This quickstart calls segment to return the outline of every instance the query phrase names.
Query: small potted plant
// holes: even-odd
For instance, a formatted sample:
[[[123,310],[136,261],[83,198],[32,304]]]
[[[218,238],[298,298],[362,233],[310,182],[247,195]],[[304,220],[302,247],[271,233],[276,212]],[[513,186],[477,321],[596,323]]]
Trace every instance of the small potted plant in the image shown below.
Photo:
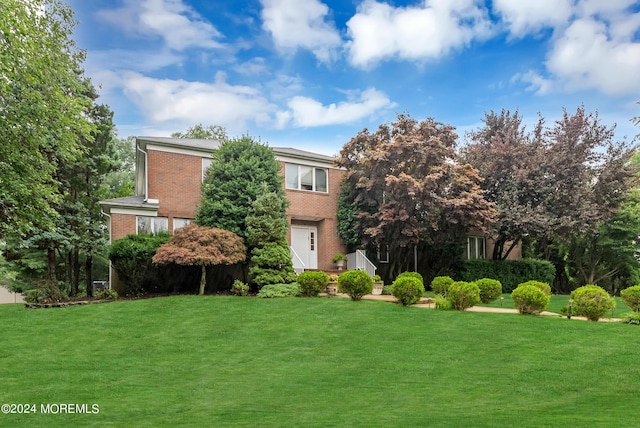
[[[333,263],[335,263],[338,270],[342,270],[344,267],[345,261],[347,260],[347,256],[341,253],[338,253],[334,255],[332,259]]]
[[[372,294],[377,295],[381,295],[384,285],[384,283],[379,275],[375,274],[373,280],[374,278],[374,288]]]
[[[330,297],[335,296],[337,295],[338,287],[337,281],[338,275],[334,274],[330,274],[332,275],[329,275],[329,281],[326,290],[326,294]]]

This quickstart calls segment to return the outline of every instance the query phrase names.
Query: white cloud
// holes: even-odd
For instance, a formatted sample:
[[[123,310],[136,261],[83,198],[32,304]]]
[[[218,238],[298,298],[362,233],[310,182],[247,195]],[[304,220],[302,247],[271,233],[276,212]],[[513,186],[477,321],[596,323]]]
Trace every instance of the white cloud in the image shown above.
[[[214,83],[191,82],[183,80],[157,79],[149,77],[133,72],[126,72],[121,74],[120,84],[124,93],[133,103],[137,105],[146,117],[153,122],[176,121],[189,124],[198,123],[210,123],[224,126],[233,129],[242,130],[247,122],[254,122],[260,124],[269,123],[275,107],[264,98],[259,90],[248,86],[230,85],[224,81],[225,77],[222,73],[218,74]]]
[[[119,49],[113,49],[109,50],[91,50],[87,52],[87,60],[88,68],[101,68],[107,63],[112,71],[122,69],[144,72],[152,72],[168,66],[181,63],[184,59],[182,55],[174,53],[173,51],[163,52],[157,52]]]
[[[638,21],[633,16],[628,19],[635,20],[635,25],[630,25],[625,34],[618,29],[615,38],[611,38],[609,28],[606,23],[587,18],[574,21],[555,42],[548,56],[546,64],[548,70],[570,90],[589,88],[595,88],[605,93],[621,95],[630,92],[640,92],[640,43],[634,40],[634,33],[640,29]]]
[[[486,11],[476,0],[425,0],[421,6],[396,7],[373,0],[365,0],[358,8],[357,13],[347,23],[348,31],[351,41],[347,43],[351,63],[358,67],[366,67],[390,57],[412,60],[436,59],[446,55],[451,51],[465,46],[475,39],[482,39],[491,35],[491,24]]]
[[[276,47],[282,51],[294,51],[298,48],[310,50],[322,62],[328,62],[334,59],[336,55],[336,50],[342,43],[341,38],[333,23],[327,22],[326,18],[329,13],[329,8],[323,3],[317,0],[261,0],[263,7],[262,11],[263,29],[271,33]]]
[[[538,94],[543,95],[549,93],[553,90],[553,82],[550,80],[545,78],[532,70],[527,71],[529,72],[516,74],[512,79],[512,82],[520,81],[530,84],[526,89],[528,91],[534,91]]]
[[[221,46],[217,40],[222,36],[212,24],[203,19],[200,15],[189,6],[184,4],[181,0],[125,0],[125,5],[119,9],[102,10],[96,13],[98,17],[133,34],[162,38],[169,49],[182,50],[189,47],[216,48]]]
[[[297,96],[292,98],[288,103],[289,110],[285,112],[280,112],[277,117],[278,126],[283,127],[292,119],[295,126],[304,127],[312,127],[341,124],[349,123],[357,121],[371,115],[384,108],[393,108],[396,104],[391,102],[385,94],[373,88],[369,88],[358,95],[349,101],[341,102],[337,104],[333,103],[327,106],[309,97]]]
[[[573,0],[544,0],[524,1],[502,0],[493,0],[493,9],[502,16],[502,20],[506,23],[512,35],[516,37],[522,37],[528,34],[537,32],[544,28],[553,28],[557,26],[564,25],[568,22],[573,13],[572,4]]]

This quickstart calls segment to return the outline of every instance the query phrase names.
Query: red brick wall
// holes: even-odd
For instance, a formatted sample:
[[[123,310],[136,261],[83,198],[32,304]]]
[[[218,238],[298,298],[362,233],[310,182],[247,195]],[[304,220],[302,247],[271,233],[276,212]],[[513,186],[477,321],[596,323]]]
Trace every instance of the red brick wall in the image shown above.
[[[196,207],[200,203],[202,172],[202,157],[196,156],[150,150],[148,150],[148,199],[160,199],[160,208],[157,216],[166,217],[191,218],[195,217]]]
[[[128,235],[136,233],[136,216],[127,214],[111,214],[111,237],[112,241],[123,238]]]
[[[345,248],[337,233],[337,206],[340,189],[340,184],[344,175],[344,171],[336,169],[329,169],[328,184],[329,192],[325,193],[303,190],[293,190],[285,188],[286,196],[291,203],[286,212],[289,216],[289,223],[300,225],[315,226],[318,230],[318,247],[317,251],[318,261],[318,270],[334,270],[335,266],[331,259],[338,252],[345,253]],[[321,221],[309,221],[290,219],[296,217],[308,217],[321,218]],[[284,177],[284,163],[282,162],[281,173]],[[287,238],[289,242],[291,238],[289,229]]]

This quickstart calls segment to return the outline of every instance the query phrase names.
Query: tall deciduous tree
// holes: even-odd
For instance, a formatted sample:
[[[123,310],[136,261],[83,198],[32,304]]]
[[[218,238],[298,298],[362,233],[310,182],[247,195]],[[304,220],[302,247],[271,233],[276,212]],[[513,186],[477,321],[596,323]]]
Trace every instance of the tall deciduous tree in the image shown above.
[[[471,231],[486,232],[496,214],[492,204],[485,200],[479,186],[480,180],[476,170],[469,165],[459,163],[455,152],[457,136],[451,126],[437,122],[430,118],[421,122],[401,113],[395,122],[381,125],[375,133],[364,130],[346,144],[340,154],[337,165],[347,170],[343,192],[348,192],[349,196],[340,198],[342,202],[351,200],[351,207],[340,207],[355,213],[352,226],[356,228],[362,244],[369,248],[389,246],[396,259],[411,256],[407,249],[417,246],[443,248],[447,244],[458,243]],[[407,260],[396,260],[398,268]]]
[[[517,110],[514,114],[507,110],[502,110],[500,114],[491,111],[485,114],[484,127],[467,134],[470,142],[461,149],[461,158],[478,170],[483,179],[481,186],[485,193],[485,198],[496,205],[498,217],[492,228],[492,236],[495,242],[492,259],[505,259],[520,241],[528,237],[537,236],[547,233],[549,220],[544,212],[542,203],[546,191],[541,185],[545,176],[542,167],[545,161],[546,148],[540,138],[535,137],[540,131],[539,127],[533,135],[525,133],[525,128],[522,123],[522,119]]]
[[[230,265],[246,261],[246,248],[241,238],[232,232],[215,228],[203,227],[193,224],[189,224],[175,231],[167,243],[158,248],[153,258],[153,263],[162,264],[174,263],[180,265],[201,267],[201,277],[199,289],[199,294],[203,296],[206,283],[206,267],[216,265]]]
[[[248,136],[226,141],[212,154],[212,162],[202,185],[202,198],[196,214],[195,223],[204,226],[215,227],[231,231],[246,239],[247,234],[246,219],[252,204],[263,191],[265,185],[268,192],[273,192],[279,195],[283,195],[282,180],[278,173],[280,166],[276,160],[273,151],[267,146],[256,142]]]
[[[74,25],[71,8],[56,0],[4,0],[0,5],[0,113],[0,239],[10,233],[23,233],[36,224],[42,229],[53,228],[53,220],[57,216],[52,203],[58,200],[57,184],[52,178],[58,164],[73,160],[80,155],[79,136],[89,136],[91,127],[84,114],[92,101],[83,92],[83,81],[77,77],[85,54],[77,49],[71,37]]]
[[[503,257],[502,247],[505,242],[523,240],[535,243],[537,254],[555,263],[558,274],[556,290],[568,291],[567,271],[574,278],[587,282],[608,277],[618,271],[603,264],[603,251],[609,245],[601,237],[602,231],[609,230],[605,226],[622,205],[633,182],[636,167],[628,161],[634,152],[627,144],[613,141],[614,128],[603,125],[597,115],[585,112],[584,107],[579,107],[573,115],[564,110],[562,118],[551,127],[545,126],[544,118],[540,118],[533,132],[525,134],[520,115],[503,110],[499,115],[493,112],[486,114],[484,127],[470,134],[471,142],[463,151],[463,158],[478,168],[485,180],[482,184],[490,201],[495,202],[500,214],[493,231],[499,245],[494,258]]]

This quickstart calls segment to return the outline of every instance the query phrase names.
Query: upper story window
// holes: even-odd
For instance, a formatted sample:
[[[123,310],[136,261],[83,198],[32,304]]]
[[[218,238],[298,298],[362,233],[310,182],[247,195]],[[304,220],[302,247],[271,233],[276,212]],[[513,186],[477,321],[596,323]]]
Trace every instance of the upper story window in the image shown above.
[[[467,259],[486,259],[485,250],[486,246],[484,237],[468,237],[467,248]]]
[[[287,163],[285,166],[285,181],[287,189],[309,190],[319,192],[327,192],[328,186],[328,170],[325,168],[321,168]]]
[[[136,217],[137,223],[137,234],[151,234],[168,231],[168,217],[138,216]]]

